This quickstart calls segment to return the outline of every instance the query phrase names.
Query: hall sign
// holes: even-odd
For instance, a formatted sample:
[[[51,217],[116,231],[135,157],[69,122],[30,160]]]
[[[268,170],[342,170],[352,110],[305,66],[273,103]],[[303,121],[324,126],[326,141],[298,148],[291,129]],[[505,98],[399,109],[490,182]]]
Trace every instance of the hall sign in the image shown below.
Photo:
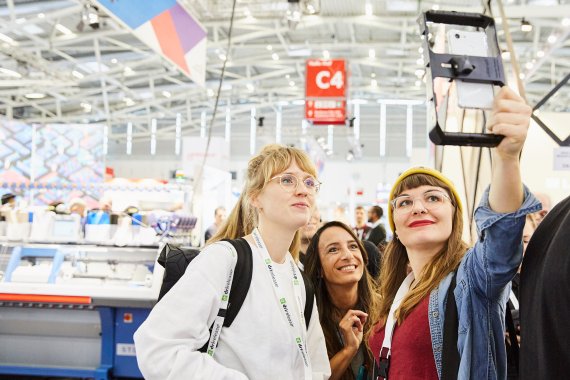
[[[305,118],[312,121],[315,124],[344,124],[346,119],[346,90],[347,86],[346,77],[346,60],[330,60],[312,59],[306,61],[306,87]]]

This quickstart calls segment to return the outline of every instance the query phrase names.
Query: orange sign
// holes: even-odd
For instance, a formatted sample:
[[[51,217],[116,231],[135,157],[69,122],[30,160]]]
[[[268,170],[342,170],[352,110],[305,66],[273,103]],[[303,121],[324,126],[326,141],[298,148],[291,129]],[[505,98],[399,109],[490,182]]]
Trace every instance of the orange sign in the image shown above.
[[[306,61],[306,98],[318,97],[316,98],[327,97],[346,98],[346,75],[345,60],[328,60],[312,59]]]

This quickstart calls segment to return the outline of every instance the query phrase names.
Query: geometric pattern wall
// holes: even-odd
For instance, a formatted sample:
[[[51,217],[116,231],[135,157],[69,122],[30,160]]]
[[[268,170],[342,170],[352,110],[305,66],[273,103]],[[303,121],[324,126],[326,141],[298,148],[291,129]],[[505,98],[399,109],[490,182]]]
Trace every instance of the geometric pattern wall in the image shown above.
[[[3,137],[0,142],[0,184],[4,193],[9,191],[28,198],[31,204],[38,205],[48,204],[55,201],[67,202],[74,197],[81,197],[91,204],[97,201],[101,195],[101,185],[104,179],[105,159],[103,148],[103,125],[58,124],[38,125],[29,125],[18,122],[0,119],[0,133]]]

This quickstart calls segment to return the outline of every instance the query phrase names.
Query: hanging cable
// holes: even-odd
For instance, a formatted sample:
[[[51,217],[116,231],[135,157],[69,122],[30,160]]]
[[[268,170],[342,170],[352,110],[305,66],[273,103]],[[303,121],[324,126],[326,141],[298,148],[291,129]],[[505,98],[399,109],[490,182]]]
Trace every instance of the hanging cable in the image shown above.
[[[230,55],[231,42],[232,36],[235,11],[237,0],[233,0],[227,42],[227,48],[225,58],[223,64],[218,86],[214,107],[210,122],[207,138],[206,148],[204,154],[204,156],[194,183],[194,190],[192,194],[191,204],[193,205],[197,187],[198,189],[201,184],[203,179],[203,173],[209,151],[214,123],[217,112],[227,63]]]

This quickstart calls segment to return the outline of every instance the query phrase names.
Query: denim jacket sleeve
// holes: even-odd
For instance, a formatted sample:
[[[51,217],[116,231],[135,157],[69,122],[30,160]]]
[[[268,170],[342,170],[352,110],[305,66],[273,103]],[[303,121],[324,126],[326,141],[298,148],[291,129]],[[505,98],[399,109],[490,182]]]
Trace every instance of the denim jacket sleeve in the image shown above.
[[[494,300],[500,297],[502,290],[512,279],[522,260],[522,234],[527,214],[539,211],[541,207],[540,203],[524,185],[524,201],[519,209],[511,213],[498,213],[492,210],[489,205],[489,187],[485,192],[480,203],[475,212],[475,220],[478,230],[478,239],[473,248],[469,251],[464,259],[464,271],[471,272],[469,277],[472,278],[474,290],[489,300]]]

